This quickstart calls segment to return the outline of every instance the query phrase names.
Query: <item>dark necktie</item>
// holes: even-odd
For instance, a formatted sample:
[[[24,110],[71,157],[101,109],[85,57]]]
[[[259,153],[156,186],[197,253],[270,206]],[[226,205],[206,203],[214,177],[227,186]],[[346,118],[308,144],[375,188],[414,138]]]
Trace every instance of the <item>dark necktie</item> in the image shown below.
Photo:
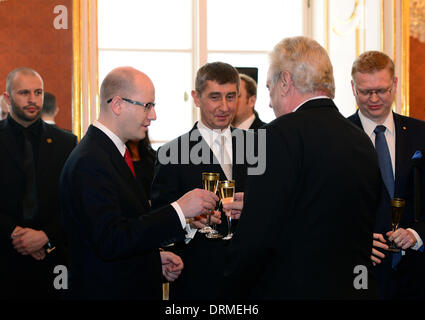
[[[378,157],[379,165],[383,181],[391,198],[395,197],[394,196],[394,176],[393,172],[391,159],[388,146],[386,141],[385,134],[386,127],[382,125],[378,125],[373,132],[376,134],[375,142],[375,146]]]
[[[32,220],[37,213],[38,209],[37,196],[36,190],[35,171],[35,166],[33,150],[32,145],[29,138],[29,132],[23,129],[24,139],[24,162],[23,164],[26,180],[23,202],[23,215],[24,221],[28,222]]]
[[[377,154],[382,177],[391,199],[394,197],[394,176],[393,172],[391,159],[388,147],[385,136],[386,127],[382,125],[378,125],[373,132],[376,134],[375,142],[375,146]],[[394,270],[397,266],[401,259],[401,251],[399,252],[394,252],[392,255],[392,267]]]
[[[128,149],[125,150],[124,158],[128,166],[132,172],[134,177],[136,176],[135,173],[132,159],[130,153]]]

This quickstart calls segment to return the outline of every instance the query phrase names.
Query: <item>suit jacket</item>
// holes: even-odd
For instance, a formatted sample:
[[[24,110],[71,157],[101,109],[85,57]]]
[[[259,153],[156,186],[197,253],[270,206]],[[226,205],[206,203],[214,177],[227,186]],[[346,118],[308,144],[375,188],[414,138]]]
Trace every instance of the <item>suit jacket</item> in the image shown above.
[[[0,185],[1,195],[0,218],[0,250],[2,254],[2,262],[0,266],[0,296],[8,298],[54,298],[58,293],[53,287],[53,281],[55,276],[53,272],[54,266],[59,264],[66,265],[64,236],[61,223],[59,196],[59,176],[66,159],[77,142],[77,136],[42,122],[38,149],[38,157],[36,173],[39,213],[31,222],[24,222],[22,212],[23,191],[25,187],[25,175],[23,165],[23,159],[18,155],[23,154],[17,143],[17,138],[12,130],[10,117],[0,122]],[[43,261],[37,261],[29,255],[23,256],[12,247],[10,236],[17,225],[45,231],[52,245],[57,248],[45,257]]]
[[[162,299],[162,276],[160,256],[158,249],[163,241],[177,241],[185,236],[177,213],[169,203],[151,215],[147,197],[114,144],[103,132],[94,126],[90,126],[85,136],[72,153],[65,165],[60,182],[60,194],[63,205],[64,224],[69,243],[70,253],[69,286],[71,298],[96,299]]]
[[[160,207],[165,203],[176,200],[187,192],[196,188],[202,188],[202,172],[219,172],[221,180],[226,180],[225,175],[219,163],[215,158],[214,154],[200,134],[196,123],[192,130],[163,146],[158,151],[154,179],[152,186],[152,204],[154,208]],[[170,248],[184,260],[184,270],[178,279],[170,284],[170,299],[177,300],[186,299],[190,300],[223,298],[219,294],[223,280],[224,254],[228,242],[220,239],[209,239],[203,234],[197,232],[194,238],[187,244],[181,242]],[[237,143],[246,143],[246,138],[247,133],[243,130],[232,128],[232,147],[233,159],[232,176],[236,183],[235,192],[240,192],[244,190],[247,168],[247,159],[236,163]],[[173,163],[163,164],[159,160],[165,149],[169,153],[178,154],[180,158]],[[222,223],[216,228],[221,234],[226,235],[228,230],[226,216],[222,213]],[[206,160],[198,164],[189,154],[193,154],[195,150],[198,150],[197,154]],[[245,139],[241,142],[237,141],[237,135]],[[188,149],[184,147],[185,141],[189,142]],[[232,228],[236,225],[236,220],[232,220]],[[190,137],[197,137],[191,142]],[[187,162],[183,159],[187,157]]]
[[[229,298],[278,299],[349,299],[376,298],[376,284],[372,278],[370,257],[373,225],[381,184],[377,159],[372,144],[365,134],[342,116],[331,99],[317,99],[306,102],[295,112],[280,117],[265,126],[267,139],[266,170],[263,175],[251,176],[247,179],[243,210],[236,234],[230,246],[225,277]],[[368,269],[361,272],[368,282],[368,290],[356,290],[353,284],[358,272],[356,266]]]
[[[415,222],[414,201],[414,191],[413,164],[412,157],[417,150],[422,150],[423,155],[425,150],[425,122],[393,113],[395,128],[396,140],[395,171],[395,192],[394,197],[402,198],[406,200],[406,206],[400,224],[400,228],[412,228],[418,233],[422,240],[425,240],[425,224],[424,220],[425,212],[425,171],[422,164],[420,171],[420,178],[422,187],[421,204],[421,212],[419,221]],[[412,250],[407,250],[405,255],[402,259],[397,268],[397,273],[392,268],[392,254],[389,252],[385,252],[386,256],[382,263],[376,267],[376,273],[380,288],[382,298],[425,298],[425,277],[422,270],[425,266],[423,253]],[[377,218],[374,232],[384,234],[391,230],[390,213],[390,197],[384,185],[381,191],[381,200],[379,208],[377,212]],[[363,129],[358,112],[348,118],[348,119]]]
[[[258,113],[254,110],[255,118],[254,122],[253,122],[249,128],[250,129],[258,130],[258,129],[266,124],[266,123],[262,121],[259,117]]]

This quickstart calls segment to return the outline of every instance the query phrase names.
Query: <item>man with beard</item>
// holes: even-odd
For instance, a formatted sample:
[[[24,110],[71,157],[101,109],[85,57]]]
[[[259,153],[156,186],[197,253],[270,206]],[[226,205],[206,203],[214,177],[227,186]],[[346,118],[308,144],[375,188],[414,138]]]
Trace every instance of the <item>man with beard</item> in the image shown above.
[[[0,297],[15,299],[50,299],[58,297],[59,293],[54,287],[54,266],[66,264],[63,236],[61,224],[58,189],[59,174],[69,154],[77,143],[77,137],[70,133],[46,124],[39,118],[43,101],[43,80],[37,72],[30,68],[18,68],[9,73],[6,82],[6,91],[3,95],[6,102],[10,104],[10,112],[7,118],[0,122],[0,185],[3,195],[0,211],[0,249],[2,260],[0,271]]]

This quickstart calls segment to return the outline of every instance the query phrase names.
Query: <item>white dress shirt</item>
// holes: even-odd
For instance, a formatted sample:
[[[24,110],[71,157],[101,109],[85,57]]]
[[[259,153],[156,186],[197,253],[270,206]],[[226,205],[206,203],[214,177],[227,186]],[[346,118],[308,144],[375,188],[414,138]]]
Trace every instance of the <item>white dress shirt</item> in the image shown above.
[[[104,125],[97,120],[95,120],[93,124],[93,126],[97,128],[107,135],[112,141],[124,159],[124,157],[126,147],[125,143],[114,133]],[[186,227],[186,219],[180,207],[177,202],[170,203],[176,211],[179,217],[183,229],[187,228]]]
[[[230,126],[225,129],[221,130],[217,129],[213,130],[209,128],[200,120],[197,125],[198,128],[203,138],[213,152],[219,162],[221,158],[221,136],[225,136],[225,147],[227,154],[228,152],[230,164],[232,164],[232,138],[231,133]]]
[[[254,121],[255,119],[255,115],[254,112],[251,116],[246,119],[241,123],[237,126],[237,128],[245,130],[248,130]]]

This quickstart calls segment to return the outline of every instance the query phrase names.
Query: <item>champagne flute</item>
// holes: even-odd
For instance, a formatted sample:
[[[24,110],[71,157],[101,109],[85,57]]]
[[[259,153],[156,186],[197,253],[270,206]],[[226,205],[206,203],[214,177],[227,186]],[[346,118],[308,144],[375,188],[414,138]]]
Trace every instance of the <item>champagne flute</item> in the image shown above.
[[[217,225],[215,224],[214,223],[210,232],[206,234],[206,237],[212,239],[216,239],[223,238],[223,235],[222,235],[217,231],[216,227]],[[216,212],[220,209],[219,208],[221,200],[219,200],[216,204],[216,206],[214,210],[212,211]],[[218,182],[217,185],[217,189],[216,194],[220,199],[220,194],[218,188]],[[211,216],[210,214],[209,217]],[[211,225],[211,222],[210,223]]]
[[[233,180],[227,180],[223,181],[219,181],[218,188],[220,192],[221,200],[222,204],[227,204],[225,203],[233,202],[234,198],[235,186],[235,181]],[[229,240],[232,238],[233,234],[231,231],[231,210],[229,211],[224,210],[226,214],[228,225],[228,233],[224,238],[223,236],[223,240]]]
[[[217,192],[217,188],[220,176],[219,177],[219,173],[203,172],[202,175],[202,181],[203,189],[215,193]],[[210,212],[207,216],[207,222],[206,227],[200,229],[199,232],[204,233],[209,233],[213,230],[210,225],[211,223],[211,214]]]
[[[393,198],[391,201],[391,216],[392,230],[394,233],[397,229],[401,219],[401,217],[405,207],[405,200],[400,198]],[[398,248],[394,242],[395,241],[392,241],[389,246],[389,251],[396,252],[400,252],[400,248]]]

